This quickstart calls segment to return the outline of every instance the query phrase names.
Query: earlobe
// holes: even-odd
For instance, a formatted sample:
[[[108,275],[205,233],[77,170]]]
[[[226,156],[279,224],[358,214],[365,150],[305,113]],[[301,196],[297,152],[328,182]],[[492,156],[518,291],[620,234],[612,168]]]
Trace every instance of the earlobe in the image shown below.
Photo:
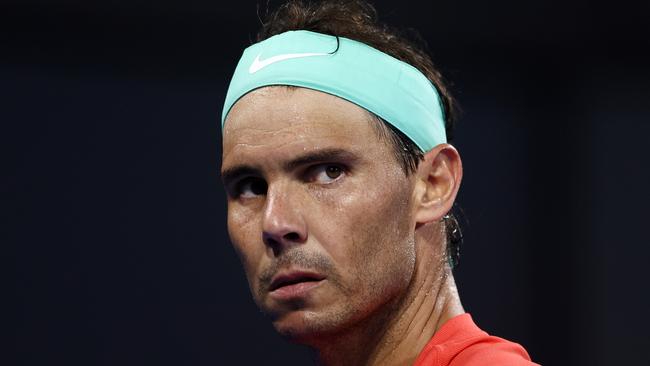
[[[417,204],[415,217],[417,224],[423,224],[440,220],[452,207],[462,180],[462,163],[458,152],[451,144],[440,144],[433,149],[426,153],[424,159],[419,166],[417,171],[418,177],[417,189],[415,191]]]

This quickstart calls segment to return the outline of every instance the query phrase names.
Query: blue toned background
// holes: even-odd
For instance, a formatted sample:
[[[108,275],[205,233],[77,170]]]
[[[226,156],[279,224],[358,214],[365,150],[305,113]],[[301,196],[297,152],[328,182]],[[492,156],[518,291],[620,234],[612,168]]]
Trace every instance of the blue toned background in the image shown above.
[[[7,314],[15,365],[149,365],[304,364],[311,361],[307,352],[280,339],[252,302],[242,270],[226,235],[224,194],[219,182],[220,150],[219,116],[228,82],[242,48],[249,44],[258,26],[255,2],[179,1],[8,1],[0,4],[0,115],[3,158],[1,243],[8,254],[10,279],[16,284],[4,296],[13,310]],[[453,83],[452,89],[463,109],[455,142],[464,160],[465,177],[458,202],[467,216],[466,239],[456,276],[464,304],[480,326],[494,334],[523,343],[535,361],[548,365],[650,365],[650,317],[648,214],[650,203],[650,139],[650,2],[542,2],[461,0],[452,2],[376,1],[382,20],[419,30],[428,42],[435,62]]]

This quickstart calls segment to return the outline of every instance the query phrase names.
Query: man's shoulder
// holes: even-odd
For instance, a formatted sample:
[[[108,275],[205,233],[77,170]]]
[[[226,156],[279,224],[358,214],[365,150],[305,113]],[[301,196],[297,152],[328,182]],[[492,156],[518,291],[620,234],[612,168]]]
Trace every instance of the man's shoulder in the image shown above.
[[[449,355],[449,366],[470,366],[489,365],[512,366],[531,366],[536,364],[531,361],[530,357],[526,351],[520,344],[497,337],[487,335],[474,339],[469,342],[465,342],[464,347],[456,349],[454,353]]]
[[[534,365],[525,349],[520,345],[502,338],[490,335],[483,331],[475,325],[470,315],[466,313],[451,319],[440,328],[425,347],[416,361],[415,366],[469,366],[490,365],[513,366],[530,366]]]

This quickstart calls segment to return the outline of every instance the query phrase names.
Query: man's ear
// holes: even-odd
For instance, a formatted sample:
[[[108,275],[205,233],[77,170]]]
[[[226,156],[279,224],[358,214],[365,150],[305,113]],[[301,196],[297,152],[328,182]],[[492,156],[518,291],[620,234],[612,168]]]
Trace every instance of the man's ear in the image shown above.
[[[425,224],[431,222],[438,221],[451,210],[462,180],[462,163],[458,152],[451,144],[440,144],[425,154],[424,159],[418,166],[416,188],[414,191],[416,208],[415,219],[417,225]]]

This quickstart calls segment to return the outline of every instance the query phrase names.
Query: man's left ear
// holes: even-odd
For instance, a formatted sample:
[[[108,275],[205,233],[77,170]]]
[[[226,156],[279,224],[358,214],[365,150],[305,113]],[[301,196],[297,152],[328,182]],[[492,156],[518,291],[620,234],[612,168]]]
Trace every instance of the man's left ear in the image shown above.
[[[462,163],[458,152],[451,144],[440,144],[425,154],[424,159],[418,166],[415,194],[416,210],[415,219],[417,224],[423,224],[431,222],[438,221],[451,210],[462,180]]]

